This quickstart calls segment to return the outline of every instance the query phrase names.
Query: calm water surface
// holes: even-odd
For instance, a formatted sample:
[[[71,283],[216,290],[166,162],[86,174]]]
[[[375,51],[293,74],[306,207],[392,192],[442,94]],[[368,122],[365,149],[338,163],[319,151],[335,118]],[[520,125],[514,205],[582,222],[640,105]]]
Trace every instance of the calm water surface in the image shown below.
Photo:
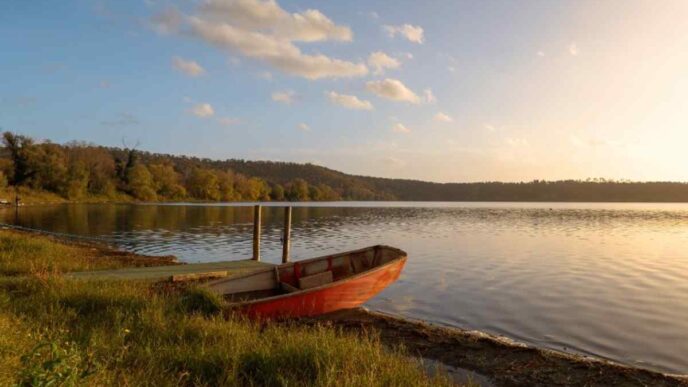
[[[688,204],[460,203],[375,203],[306,204],[293,209],[293,259],[301,259],[376,244],[388,244],[407,250],[410,258],[401,279],[367,304],[373,309],[448,325],[491,332],[536,345],[597,356],[667,372],[688,374]],[[173,254],[188,262],[240,259],[251,256],[252,209],[247,206],[209,205],[68,205],[22,208],[19,212],[19,224],[54,231],[107,238],[125,249],[147,254]],[[278,262],[281,252],[282,208],[264,208],[263,253],[265,261]],[[0,213],[4,222],[15,222],[13,209]]]

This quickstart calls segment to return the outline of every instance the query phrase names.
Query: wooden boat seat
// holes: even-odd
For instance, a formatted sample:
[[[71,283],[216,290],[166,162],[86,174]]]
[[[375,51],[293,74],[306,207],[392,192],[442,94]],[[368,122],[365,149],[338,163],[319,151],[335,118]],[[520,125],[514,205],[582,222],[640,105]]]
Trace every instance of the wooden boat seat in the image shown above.
[[[327,284],[333,282],[333,275],[332,271],[328,270],[323,272],[306,276],[299,278],[299,289],[304,290]]]

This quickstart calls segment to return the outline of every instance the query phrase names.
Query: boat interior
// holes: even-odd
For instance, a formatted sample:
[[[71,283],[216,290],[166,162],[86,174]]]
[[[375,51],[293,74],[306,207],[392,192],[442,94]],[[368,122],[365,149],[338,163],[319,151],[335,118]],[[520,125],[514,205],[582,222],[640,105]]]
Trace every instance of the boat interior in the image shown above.
[[[238,276],[225,278],[206,283],[207,287],[224,296],[229,302],[246,302],[259,299],[298,292],[322,286],[349,278],[384,265],[396,259],[407,256],[404,251],[391,247],[378,245],[362,249],[300,261],[284,264]]]

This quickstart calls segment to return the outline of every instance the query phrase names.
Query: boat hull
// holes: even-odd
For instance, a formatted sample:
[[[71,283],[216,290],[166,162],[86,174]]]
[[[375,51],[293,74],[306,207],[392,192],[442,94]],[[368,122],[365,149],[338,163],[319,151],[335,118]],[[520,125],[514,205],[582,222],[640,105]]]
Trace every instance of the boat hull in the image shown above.
[[[318,315],[333,312],[339,310],[358,307],[377,294],[398,279],[406,261],[406,257],[402,257],[387,264],[356,276],[324,286],[283,296],[254,301],[242,304],[237,304],[234,310],[246,315],[251,318],[266,319],[305,317]]]

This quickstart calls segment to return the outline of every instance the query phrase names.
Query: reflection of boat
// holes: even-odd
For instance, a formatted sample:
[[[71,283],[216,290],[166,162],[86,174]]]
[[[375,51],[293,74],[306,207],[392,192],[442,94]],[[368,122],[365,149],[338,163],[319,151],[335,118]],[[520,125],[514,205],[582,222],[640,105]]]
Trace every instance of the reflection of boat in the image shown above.
[[[221,279],[209,282],[205,285],[210,289],[225,296],[230,302],[233,309],[251,317],[266,318],[311,316],[359,306],[394,282],[399,276],[408,257],[404,251],[391,247],[378,245],[362,249],[290,263],[263,269],[239,276]]]

